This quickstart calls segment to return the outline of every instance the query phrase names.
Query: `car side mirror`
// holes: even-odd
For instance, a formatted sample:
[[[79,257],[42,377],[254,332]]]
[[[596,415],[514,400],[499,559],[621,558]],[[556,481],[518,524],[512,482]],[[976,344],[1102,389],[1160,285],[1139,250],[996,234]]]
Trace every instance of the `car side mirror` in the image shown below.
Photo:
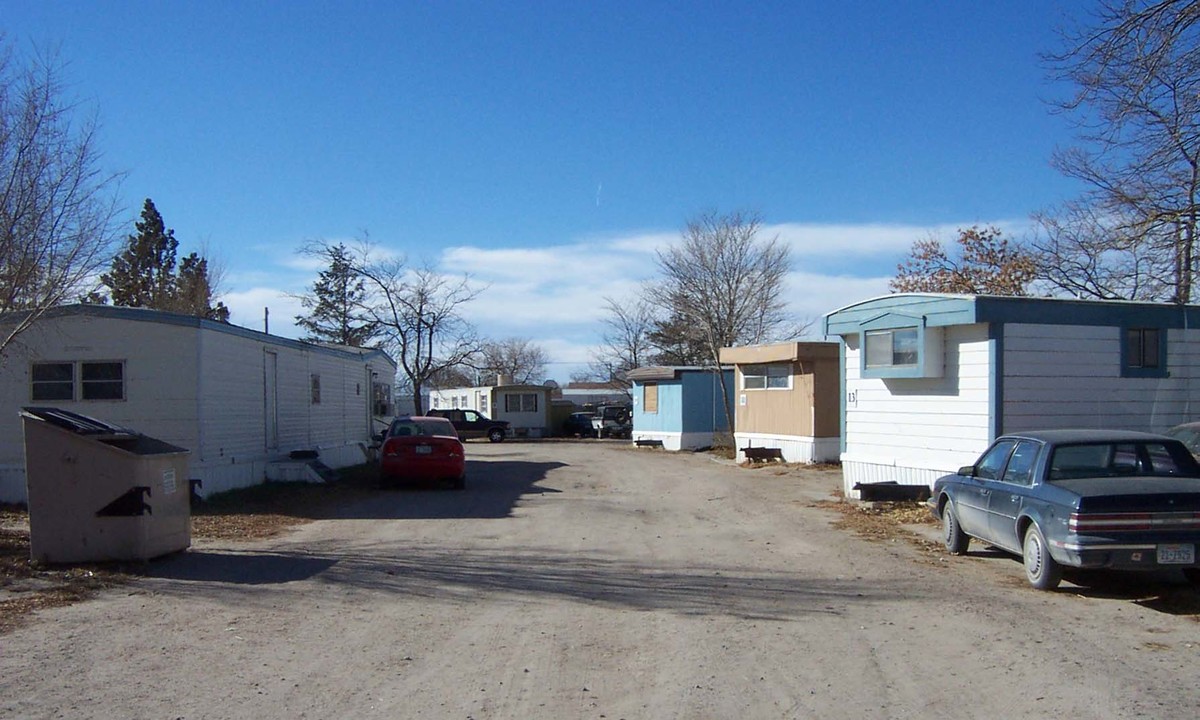
[[[956,474],[967,477],[975,477],[975,465],[970,466],[966,466],[960,467]]]

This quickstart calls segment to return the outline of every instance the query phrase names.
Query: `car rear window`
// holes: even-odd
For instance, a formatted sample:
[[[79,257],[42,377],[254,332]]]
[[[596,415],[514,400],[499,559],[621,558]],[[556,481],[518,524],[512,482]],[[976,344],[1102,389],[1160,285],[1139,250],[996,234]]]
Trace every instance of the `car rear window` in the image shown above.
[[[393,421],[388,433],[389,437],[422,436],[432,436],[457,437],[457,433],[449,420],[438,418],[422,418],[420,419],[403,419]]]
[[[1049,476],[1050,481],[1076,478],[1136,476],[1200,476],[1200,468],[1183,446],[1176,443],[1154,442],[1119,442],[1115,443],[1096,443],[1060,446],[1053,451]]]

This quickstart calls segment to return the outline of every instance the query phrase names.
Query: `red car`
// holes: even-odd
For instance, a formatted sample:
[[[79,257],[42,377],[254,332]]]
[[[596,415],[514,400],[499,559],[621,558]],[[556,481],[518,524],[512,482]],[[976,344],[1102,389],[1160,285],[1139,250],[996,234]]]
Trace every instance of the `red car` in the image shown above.
[[[417,416],[403,416],[394,419],[384,436],[380,456],[380,470],[381,486],[390,487],[401,483],[448,482],[456,489],[465,488],[465,455],[463,445],[450,421],[445,418]]]

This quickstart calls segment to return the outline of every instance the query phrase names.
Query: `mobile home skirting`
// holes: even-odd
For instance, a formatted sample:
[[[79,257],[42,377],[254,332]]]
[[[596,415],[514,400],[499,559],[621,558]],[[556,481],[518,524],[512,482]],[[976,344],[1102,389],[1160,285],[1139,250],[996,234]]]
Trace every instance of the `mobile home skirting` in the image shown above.
[[[785,462],[811,464],[837,460],[840,449],[840,437],[816,438],[809,436],[790,436],[761,433],[740,433],[735,433],[738,462],[746,461],[742,449],[748,447],[777,448],[781,450]]]
[[[672,451],[693,450],[712,447],[714,443],[714,432],[685,432],[649,431],[635,431],[631,440],[635,442],[639,440],[660,440],[663,444],[663,449]]]

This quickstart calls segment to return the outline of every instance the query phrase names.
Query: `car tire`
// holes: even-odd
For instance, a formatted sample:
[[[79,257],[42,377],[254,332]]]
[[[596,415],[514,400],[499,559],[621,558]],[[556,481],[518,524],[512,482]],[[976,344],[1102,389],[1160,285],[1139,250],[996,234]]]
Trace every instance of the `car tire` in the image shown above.
[[[487,436],[488,440],[493,443],[502,442],[505,438],[505,432],[499,428],[493,428],[488,431]]]
[[[1053,590],[1058,586],[1062,578],[1062,566],[1050,555],[1044,535],[1036,524],[1030,524],[1025,533],[1023,543],[1023,563],[1027,579],[1034,588],[1041,590]]]
[[[947,551],[954,555],[966,555],[969,546],[970,537],[963,532],[959,524],[951,502],[947,500],[942,512],[943,541]]]

